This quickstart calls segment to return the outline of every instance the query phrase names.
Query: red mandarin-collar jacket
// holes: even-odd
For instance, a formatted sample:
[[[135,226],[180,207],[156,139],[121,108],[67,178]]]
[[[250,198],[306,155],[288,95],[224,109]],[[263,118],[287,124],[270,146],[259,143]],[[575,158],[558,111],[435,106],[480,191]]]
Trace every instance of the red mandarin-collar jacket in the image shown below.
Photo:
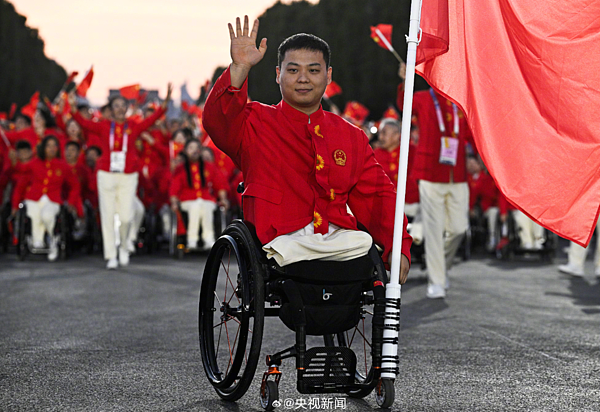
[[[264,244],[279,236],[298,230],[313,222],[316,233],[327,234],[329,222],[350,230],[357,230],[357,221],[367,229],[376,243],[384,248],[383,258],[386,263],[392,246],[395,205],[395,191],[392,183],[376,160],[365,133],[336,115],[320,109],[309,116],[293,108],[283,101],[273,107],[254,102],[247,103],[247,80],[240,90],[231,87],[229,67],[216,82],[205,105],[202,124],[217,146],[230,156],[243,173],[245,181],[244,204],[244,218],[255,226],[258,238]],[[404,216],[404,231],[401,252],[409,258],[412,239],[406,231],[407,220]],[[354,215],[347,213],[347,203]]]
[[[374,150],[375,158],[381,165],[396,187],[397,187],[400,148],[399,146],[391,152],[384,149],[380,148]],[[408,174],[407,178],[405,203],[408,204],[419,203],[419,192],[417,180],[413,178],[411,171],[414,164],[414,161],[416,146],[411,143],[409,151],[408,166]]]
[[[142,132],[149,128],[158,119],[165,113],[165,109],[161,107],[150,116],[140,122],[128,121],[121,123],[115,122],[114,141],[114,146],[113,151],[122,151],[125,123],[127,123],[128,129],[128,143],[125,168],[125,173],[135,173],[138,169],[138,156],[136,148],[136,140]],[[100,137],[100,147],[102,154],[97,163],[97,170],[110,171],[110,139],[111,121],[103,119],[96,122],[83,118],[78,112],[74,112],[73,117],[81,126],[85,131],[93,133]]]
[[[479,200],[480,206],[483,212],[487,211],[490,207],[494,207],[498,205],[499,196],[499,192],[492,177],[488,174],[484,172],[480,172],[477,176],[471,175],[468,176],[469,191],[470,197],[470,210],[474,207]]]
[[[5,134],[12,146],[15,146],[18,141],[24,140],[29,142],[35,156],[37,156],[36,147],[43,139],[38,136],[33,127],[29,127],[19,131],[4,131]],[[66,135],[60,130],[56,128],[46,128],[44,132],[44,137],[52,135],[58,138],[61,153],[63,151],[67,140]]]
[[[463,113],[458,108],[459,122],[459,136],[451,136],[454,129],[454,118],[452,102],[436,92],[446,129],[445,136],[458,137],[459,145],[456,166],[445,165],[439,163],[442,135],[439,126],[434,103],[429,91],[414,92],[412,112],[417,117],[419,130],[419,138],[412,172],[415,179],[438,183],[461,183],[467,181],[466,160],[466,143],[469,142],[475,150],[471,133]],[[403,110],[404,82],[398,86],[397,105],[399,109]]]
[[[23,200],[29,200],[38,201],[43,195],[47,195],[50,200],[55,203],[62,204],[62,190],[65,185],[69,187],[67,201],[71,205],[77,208],[79,214],[82,215],[82,207],[80,193],[80,184],[76,175],[72,172],[70,167],[64,160],[57,158],[50,160],[43,160],[36,158],[29,162],[21,165],[21,175],[17,181],[17,186],[13,194],[12,201],[12,207],[17,209],[19,203]]]
[[[169,196],[174,196],[178,197],[180,201],[185,201],[194,200],[200,198],[208,200],[216,201],[219,190],[228,190],[227,182],[222,174],[213,163],[204,162],[204,174],[206,183],[206,187],[201,187],[201,177],[199,167],[199,163],[190,163],[190,169],[193,188],[189,186],[187,178],[187,173],[184,166],[180,165],[174,172],[169,191]]]

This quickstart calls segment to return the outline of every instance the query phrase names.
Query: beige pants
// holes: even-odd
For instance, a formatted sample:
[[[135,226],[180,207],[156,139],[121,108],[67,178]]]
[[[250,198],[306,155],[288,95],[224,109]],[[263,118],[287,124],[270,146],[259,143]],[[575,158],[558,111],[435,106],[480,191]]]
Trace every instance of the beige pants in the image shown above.
[[[267,252],[267,258],[273,258],[281,267],[300,261],[322,259],[320,260],[345,261],[360,257],[368,253],[373,241],[370,235],[363,231],[343,229],[333,224],[329,224],[328,234],[314,234],[314,225],[311,221],[306,227],[291,233],[279,236],[263,246],[263,250]]]
[[[53,236],[56,218],[60,211],[60,205],[50,200],[47,195],[43,195],[38,201],[29,200],[25,200],[26,210],[27,216],[31,219],[32,235],[33,243],[35,247],[43,247],[44,237],[44,233],[46,232],[51,236]]]
[[[426,262],[429,280],[430,284],[445,286],[447,270],[451,268],[453,259],[460,245],[469,224],[468,218],[469,204],[469,191],[467,183],[436,183],[420,180],[419,188],[424,234]]]
[[[571,241],[568,254],[568,261],[569,265],[573,265],[578,267],[584,270],[584,266],[588,251],[590,247],[585,248]],[[596,268],[600,267],[600,240],[598,231],[600,227],[600,220],[599,218],[596,228],[597,237],[596,242],[596,249],[594,258],[595,266]]]
[[[181,209],[188,213],[187,242],[197,242],[199,238],[198,233],[201,226],[202,228],[202,237],[204,244],[211,244],[215,242],[214,223],[214,212],[216,208],[216,202],[200,198],[193,200],[181,202]]]
[[[117,258],[115,227],[115,214],[119,215],[120,226],[119,231],[120,244],[125,247],[134,213],[134,200],[136,196],[138,181],[138,173],[118,173],[102,171],[98,171],[97,176],[99,205],[103,240],[104,256],[106,260]]]
[[[544,239],[544,228],[529,218],[529,217],[519,210],[513,211],[513,216],[515,220],[518,234],[523,248],[532,248],[538,246],[540,246]]]

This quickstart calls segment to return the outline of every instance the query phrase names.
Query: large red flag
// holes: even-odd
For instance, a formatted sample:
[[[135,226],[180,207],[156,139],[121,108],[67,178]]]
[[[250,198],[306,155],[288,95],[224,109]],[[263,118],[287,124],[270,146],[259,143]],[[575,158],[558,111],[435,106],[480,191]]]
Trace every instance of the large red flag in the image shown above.
[[[439,39],[439,33],[445,33],[444,22],[449,26],[449,51],[418,66],[417,71],[425,77],[431,85],[457,103],[466,115],[480,153],[500,189],[511,202],[533,219],[562,236],[582,245],[588,244],[594,230],[600,204],[600,79],[600,3],[596,0],[510,0],[492,1],[470,0],[430,0],[424,3],[422,18],[423,33]],[[448,13],[443,15],[432,12],[443,10],[447,3]]]
[[[342,93],[342,89],[336,82],[332,81],[329,85],[327,85],[324,95],[326,98],[330,98],[334,96]]]
[[[93,65],[92,65],[90,69],[86,74],[84,78],[78,86],[76,92],[79,96],[84,97],[86,97],[87,92],[90,88],[93,77],[94,76]]]

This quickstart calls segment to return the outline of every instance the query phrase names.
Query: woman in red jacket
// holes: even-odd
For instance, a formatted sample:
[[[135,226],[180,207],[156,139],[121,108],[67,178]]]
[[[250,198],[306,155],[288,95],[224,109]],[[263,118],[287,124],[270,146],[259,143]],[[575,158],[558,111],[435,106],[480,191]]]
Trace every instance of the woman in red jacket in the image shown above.
[[[54,235],[54,226],[63,200],[61,195],[63,186],[68,187],[68,202],[71,207],[75,208],[78,214],[82,216],[82,207],[80,197],[80,185],[79,181],[65,161],[59,158],[59,140],[54,136],[46,136],[38,147],[38,157],[23,166],[22,176],[19,180],[12,199],[13,214],[17,209],[19,204],[23,199],[27,209],[27,215],[31,220],[33,248],[44,248],[44,232],[48,233],[50,237],[50,252],[47,258],[51,261],[56,259],[58,255],[57,239]]]
[[[129,263],[129,252],[127,248],[127,241],[130,228],[133,219],[134,201],[137,192],[138,180],[138,158],[136,146],[136,141],[142,132],[149,128],[166,112],[166,108],[171,95],[172,87],[169,82],[167,96],[161,107],[150,116],[138,123],[131,121],[126,117],[128,107],[127,100],[120,95],[111,99],[109,103],[114,121],[105,119],[95,122],[85,118],[76,110],[74,93],[69,95],[72,116],[87,133],[91,133],[99,136],[102,154],[97,163],[97,182],[103,242],[104,259],[108,261],[107,269],[115,269],[120,265],[126,267]],[[120,235],[119,262],[117,259],[114,218],[117,213],[121,224],[119,229]]]
[[[175,170],[169,192],[172,210],[176,211],[180,208],[188,213],[187,242],[187,248],[197,248],[199,230],[202,226],[203,249],[210,249],[215,241],[215,236],[213,224],[213,215],[217,205],[217,197],[221,205],[227,206],[227,182],[221,173],[214,164],[202,161],[201,144],[198,139],[191,139],[186,144],[183,150],[184,158],[184,164]]]

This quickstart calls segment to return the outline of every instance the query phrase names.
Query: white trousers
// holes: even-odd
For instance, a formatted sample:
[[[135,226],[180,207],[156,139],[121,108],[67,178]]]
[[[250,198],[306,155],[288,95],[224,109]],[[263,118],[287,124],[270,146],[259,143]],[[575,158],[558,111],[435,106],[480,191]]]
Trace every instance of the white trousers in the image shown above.
[[[214,222],[214,212],[217,206],[214,201],[199,198],[194,200],[186,201],[181,202],[181,209],[188,213],[187,239],[188,243],[193,242],[197,242],[199,238],[198,233],[201,226],[202,228],[202,239],[205,244],[211,244],[215,242]]]
[[[469,225],[468,217],[469,205],[469,189],[467,183],[436,183],[420,180],[419,185],[420,200],[422,213],[426,261],[429,283],[445,287],[447,270],[451,268],[453,260]]]
[[[38,201],[29,200],[25,200],[26,210],[27,215],[31,220],[33,246],[41,246],[44,241],[44,233],[46,232],[51,236],[53,236],[56,218],[60,211],[60,205],[50,200],[47,195],[43,195]]]
[[[118,173],[102,171],[98,171],[97,176],[99,205],[103,240],[104,256],[106,260],[113,259],[117,257],[115,234],[115,214],[119,215],[120,224],[119,232],[120,244],[125,246],[127,240],[134,213],[134,200],[136,196],[138,181],[138,173]]]
[[[529,248],[540,245],[544,238],[544,228],[529,218],[529,217],[519,210],[516,210],[512,212],[516,223],[517,229],[521,244],[525,248]]]
[[[273,258],[281,266],[305,260],[319,260],[344,261],[363,256],[368,253],[373,241],[369,234],[364,231],[343,229],[333,224],[329,224],[328,233],[324,235],[314,233],[314,225],[312,221],[302,229],[277,237],[263,246],[263,250],[267,252],[267,258]]]
[[[573,265],[579,267],[583,272],[584,266],[588,251],[590,247],[585,248],[571,241],[568,254],[568,261],[569,265]],[[596,269],[600,267],[600,240],[598,236],[599,232],[598,231],[600,227],[600,220],[599,218],[596,228],[596,249],[594,259]]]

